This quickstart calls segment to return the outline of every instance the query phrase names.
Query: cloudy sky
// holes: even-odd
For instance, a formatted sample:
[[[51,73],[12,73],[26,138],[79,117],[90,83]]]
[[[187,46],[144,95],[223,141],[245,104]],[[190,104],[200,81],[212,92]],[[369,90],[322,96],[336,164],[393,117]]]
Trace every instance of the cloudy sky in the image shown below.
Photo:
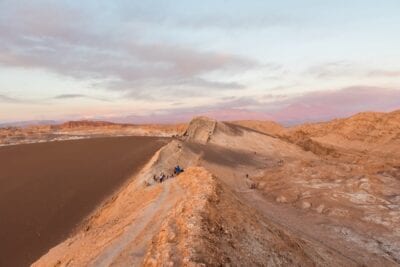
[[[0,0],[0,122],[23,120],[62,119],[104,119],[135,122],[165,122],[185,120],[194,115],[203,114],[223,119],[271,119],[287,122],[322,120],[368,110],[385,111],[400,108],[400,1],[396,0],[342,0],[218,1],[214,0],[196,1],[175,0],[143,1],[72,1]]]

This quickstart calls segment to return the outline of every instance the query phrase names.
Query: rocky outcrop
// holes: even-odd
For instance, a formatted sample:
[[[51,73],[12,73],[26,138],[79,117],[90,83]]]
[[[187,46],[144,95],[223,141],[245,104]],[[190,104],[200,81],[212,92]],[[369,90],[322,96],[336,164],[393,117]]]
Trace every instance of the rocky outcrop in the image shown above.
[[[400,132],[400,111],[397,111],[389,113],[384,113],[368,112],[360,113],[351,117],[343,119],[337,119],[330,122],[311,124],[305,124],[291,129],[292,132],[301,131],[308,135],[310,137],[317,138],[321,138],[329,136],[333,137],[334,136],[338,139],[349,141],[357,141],[369,144],[385,143],[394,139]]]
[[[275,122],[271,121],[241,120],[243,121],[234,121],[231,123],[238,125],[251,129],[276,137],[278,137],[283,134],[286,130],[284,127],[279,124]]]
[[[187,141],[201,143],[205,144],[209,141],[211,137],[214,132],[217,122],[215,120],[205,117],[197,117],[192,120],[189,125],[185,133],[184,134],[184,139]]]
[[[53,126],[53,128],[61,130],[66,129],[78,128],[87,127],[103,127],[115,125],[119,125],[122,126],[122,124],[117,124],[109,122],[103,121],[96,121],[82,120],[80,121],[69,121],[62,124],[61,125]]]
[[[328,145],[324,145],[316,141],[311,138],[304,132],[300,130],[289,135],[285,135],[281,136],[281,138],[288,141],[289,142],[297,145],[306,151],[309,151],[317,155],[322,156],[328,156],[339,157],[340,153],[336,150]]]

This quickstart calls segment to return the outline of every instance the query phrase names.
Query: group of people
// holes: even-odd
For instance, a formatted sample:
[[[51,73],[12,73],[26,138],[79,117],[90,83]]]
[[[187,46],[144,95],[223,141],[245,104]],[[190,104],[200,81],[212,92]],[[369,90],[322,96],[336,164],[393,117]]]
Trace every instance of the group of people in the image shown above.
[[[154,175],[153,178],[155,182],[157,182],[161,183],[167,179],[171,178],[178,175],[185,170],[178,165],[176,167],[175,165],[174,171],[171,175],[167,175],[163,172],[161,172],[159,176]]]

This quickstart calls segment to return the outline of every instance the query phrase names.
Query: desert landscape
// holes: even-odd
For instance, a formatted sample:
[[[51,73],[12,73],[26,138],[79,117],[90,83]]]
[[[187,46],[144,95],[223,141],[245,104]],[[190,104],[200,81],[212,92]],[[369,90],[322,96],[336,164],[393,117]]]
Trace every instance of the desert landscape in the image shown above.
[[[400,68],[400,0],[367,1],[282,0],[278,1],[236,0],[171,1],[159,0],[148,1],[0,0],[0,267],[110,267],[143,266],[147,267],[264,266],[340,267],[355,266],[400,266]]]
[[[197,117],[185,126],[136,127],[135,136],[111,137],[124,126],[104,127],[104,123],[87,123],[71,122],[65,132],[87,136],[81,140],[41,140],[33,144],[9,144],[0,148],[0,158],[5,167],[0,170],[1,191],[0,207],[2,214],[0,237],[3,241],[0,256],[2,266],[137,266],[217,266],[221,265],[248,266],[400,266],[400,153],[400,111],[387,113],[361,113],[348,118],[326,122],[287,127],[268,121],[241,121],[223,122],[204,117]],[[37,135],[33,130],[17,129],[26,133],[25,138],[34,142],[29,134]],[[177,175],[173,174],[175,165],[181,166],[185,171]],[[160,173],[166,173],[166,178],[161,184],[157,179]]]

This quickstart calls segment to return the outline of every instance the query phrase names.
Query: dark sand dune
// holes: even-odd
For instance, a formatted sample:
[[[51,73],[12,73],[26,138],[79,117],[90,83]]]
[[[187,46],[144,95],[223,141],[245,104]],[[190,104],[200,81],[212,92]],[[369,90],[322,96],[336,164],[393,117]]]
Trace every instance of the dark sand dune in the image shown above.
[[[128,178],[142,167],[160,147],[167,143],[168,139],[164,138],[142,137],[114,137],[23,145],[4,147],[0,148],[0,266],[27,266],[55,245],[67,237],[70,232],[107,196],[115,190]]]

